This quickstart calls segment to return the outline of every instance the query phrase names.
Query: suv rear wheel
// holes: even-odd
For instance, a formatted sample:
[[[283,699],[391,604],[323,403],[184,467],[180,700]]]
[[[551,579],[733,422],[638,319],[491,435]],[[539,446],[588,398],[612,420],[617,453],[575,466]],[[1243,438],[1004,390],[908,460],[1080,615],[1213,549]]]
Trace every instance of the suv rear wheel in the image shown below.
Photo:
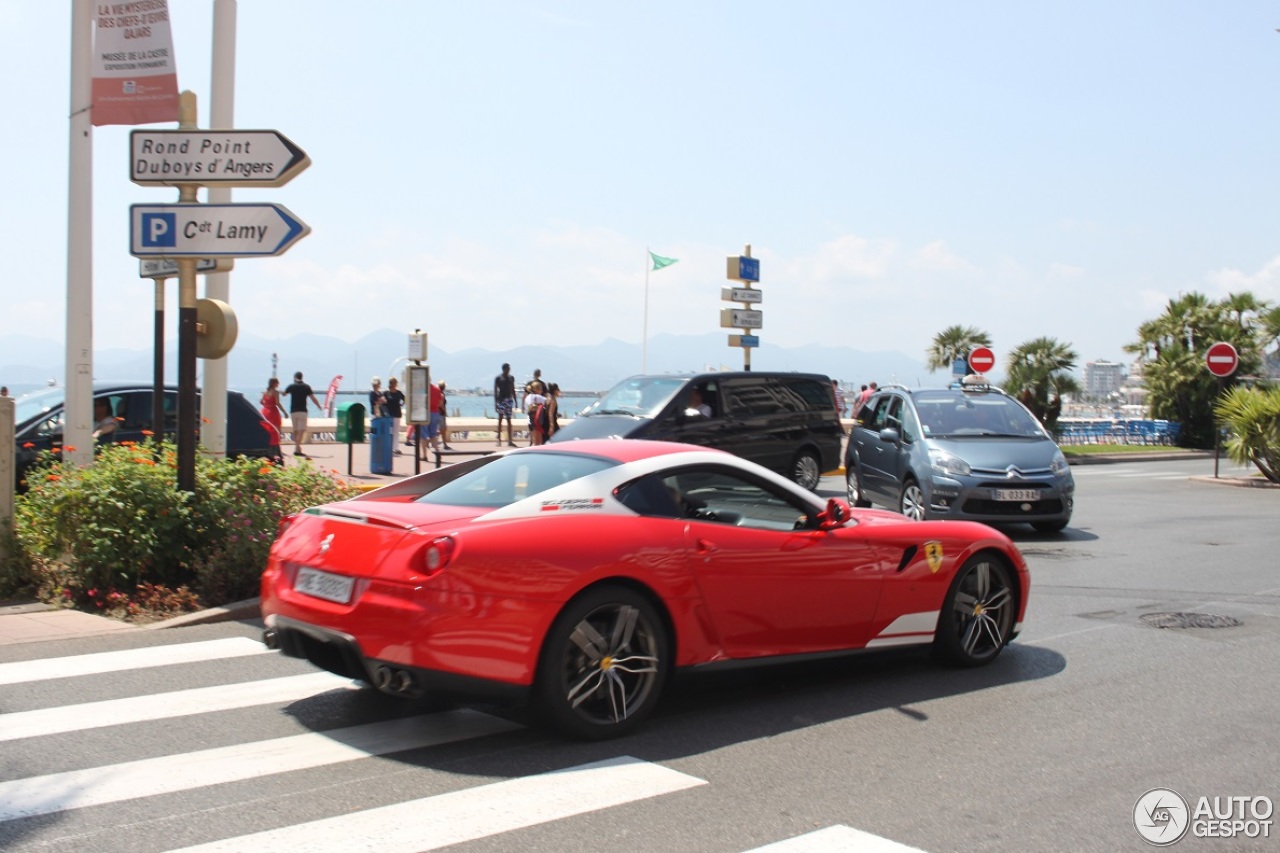
[[[872,503],[865,495],[856,465],[851,460],[846,463],[846,479],[847,499],[851,506],[858,507],[870,507]]]

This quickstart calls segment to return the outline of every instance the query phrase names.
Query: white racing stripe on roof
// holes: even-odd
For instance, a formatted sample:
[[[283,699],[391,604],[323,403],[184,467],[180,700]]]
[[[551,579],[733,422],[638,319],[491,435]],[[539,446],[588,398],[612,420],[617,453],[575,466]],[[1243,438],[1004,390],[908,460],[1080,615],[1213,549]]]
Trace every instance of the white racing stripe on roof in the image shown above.
[[[521,728],[516,724],[474,711],[458,710],[300,735],[27,778],[0,783],[0,822],[243,780],[475,738]]]
[[[0,664],[0,684],[11,684],[120,671],[150,667],[189,663],[262,654],[270,651],[261,643],[250,638],[238,637],[224,639],[57,658],[51,658]]]
[[[509,780],[230,839],[185,848],[179,853],[236,853],[256,849],[343,853],[353,850],[368,850],[383,853],[418,853],[641,800],[706,784],[704,780],[627,755],[562,770]]]
[[[101,701],[0,715],[0,741],[6,741],[132,723],[242,708],[278,702],[293,702],[335,689],[357,689],[356,681],[326,672],[193,689],[143,696]]]

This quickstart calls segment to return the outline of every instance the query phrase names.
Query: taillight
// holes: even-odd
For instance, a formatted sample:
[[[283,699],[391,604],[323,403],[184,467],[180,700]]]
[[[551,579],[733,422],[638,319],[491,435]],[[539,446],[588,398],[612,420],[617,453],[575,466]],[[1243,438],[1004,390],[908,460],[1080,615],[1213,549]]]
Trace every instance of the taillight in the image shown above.
[[[297,519],[298,515],[296,514],[290,514],[280,519],[277,527],[276,538],[277,540],[281,538],[289,526]]]
[[[428,577],[437,573],[444,569],[452,559],[456,546],[455,540],[448,536],[434,538],[423,551],[423,570]]]

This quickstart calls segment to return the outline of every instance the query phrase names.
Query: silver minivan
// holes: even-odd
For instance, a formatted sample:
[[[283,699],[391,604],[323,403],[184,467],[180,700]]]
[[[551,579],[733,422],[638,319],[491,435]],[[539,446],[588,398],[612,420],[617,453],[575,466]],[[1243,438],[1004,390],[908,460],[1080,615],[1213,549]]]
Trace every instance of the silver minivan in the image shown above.
[[[915,519],[963,519],[994,523],[1027,522],[1039,531],[1060,531],[1068,525],[1073,511],[1074,481],[1066,458],[1043,426],[1021,403],[998,388],[978,383],[947,389],[909,389],[898,386],[882,387],[856,415],[845,459],[848,499],[855,506],[885,505]]]

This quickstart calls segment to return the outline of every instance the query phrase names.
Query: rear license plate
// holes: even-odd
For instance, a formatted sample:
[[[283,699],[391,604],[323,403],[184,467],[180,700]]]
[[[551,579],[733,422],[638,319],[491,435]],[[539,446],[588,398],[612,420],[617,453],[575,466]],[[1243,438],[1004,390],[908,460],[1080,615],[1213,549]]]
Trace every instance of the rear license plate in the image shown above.
[[[302,566],[299,570],[295,583],[295,589],[307,595],[343,604],[349,603],[355,579]]]
[[[998,501],[1018,501],[1022,502],[1031,501],[1037,501],[1041,498],[1038,491],[1034,489],[994,489],[994,499]]]

